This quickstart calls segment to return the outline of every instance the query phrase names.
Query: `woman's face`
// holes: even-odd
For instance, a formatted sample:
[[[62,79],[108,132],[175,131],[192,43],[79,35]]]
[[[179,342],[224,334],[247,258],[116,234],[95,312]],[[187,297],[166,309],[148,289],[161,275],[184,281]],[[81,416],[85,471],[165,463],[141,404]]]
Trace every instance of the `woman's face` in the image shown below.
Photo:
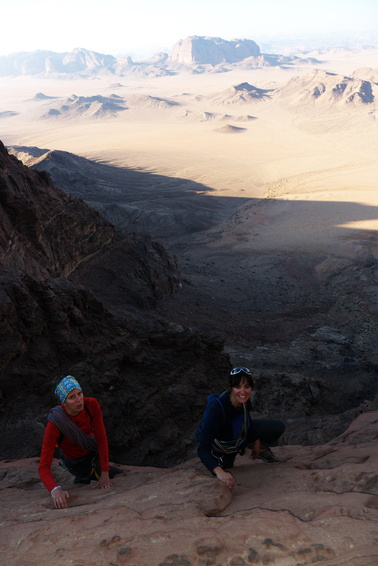
[[[245,403],[249,400],[251,396],[252,388],[246,379],[242,377],[241,381],[238,385],[231,388],[230,397],[231,402],[235,407],[240,406]]]
[[[64,403],[67,413],[72,416],[76,416],[83,410],[84,406],[84,401],[83,392],[76,388],[69,392]]]

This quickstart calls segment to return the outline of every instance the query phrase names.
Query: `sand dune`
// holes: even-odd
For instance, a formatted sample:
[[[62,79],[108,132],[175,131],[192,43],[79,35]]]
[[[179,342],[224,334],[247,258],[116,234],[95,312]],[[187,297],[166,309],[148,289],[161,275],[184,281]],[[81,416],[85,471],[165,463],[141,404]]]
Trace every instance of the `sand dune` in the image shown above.
[[[130,106],[141,106],[149,108],[169,108],[180,104],[177,102],[149,95],[136,95],[136,94],[129,97],[127,101]]]
[[[224,126],[215,130],[216,132],[225,133],[232,133],[230,134],[237,133],[242,133],[246,131],[246,128],[242,128],[228,124]]]
[[[231,87],[225,91],[210,98],[215,104],[249,104],[258,101],[269,100],[271,96],[271,89],[263,89],[255,87],[246,82]]]
[[[113,116],[126,109],[122,99],[115,95],[109,97],[105,97],[98,95],[88,97],[72,95],[72,96],[58,103],[54,102],[54,107],[48,109],[45,113],[41,115],[41,119],[55,118],[72,119],[76,120],[85,119],[101,118]]]
[[[207,121],[216,119],[218,116],[216,113],[203,111],[195,111],[187,110],[183,113],[183,117],[188,120],[193,121]]]

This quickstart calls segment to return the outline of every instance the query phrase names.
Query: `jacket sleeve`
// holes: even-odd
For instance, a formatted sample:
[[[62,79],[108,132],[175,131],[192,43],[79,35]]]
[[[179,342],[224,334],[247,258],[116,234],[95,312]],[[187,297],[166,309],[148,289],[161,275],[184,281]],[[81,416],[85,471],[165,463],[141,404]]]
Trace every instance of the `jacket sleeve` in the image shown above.
[[[214,438],[221,440],[221,433],[224,421],[224,413],[220,404],[217,400],[214,400],[208,408],[208,411],[202,433],[202,438],[198,448],[198,456],[206,468],[211,472],[219,465],[219,462],[211,455]]]
[[[93,398],[88,398],[89,409],[92,416],[93,422],[93,430],[97,443],[101,471],[109,471],[109,459],[108,444],[107,435],[103,419],[101,408],[97,400]]]
[[[55,487],[58,485],[54,479],[51,470],[55,447],[58,441],[60,434],[60,430],[56,425],[49,421],[45,429],[38,471],[40,478],[47,490],[51,491]]]

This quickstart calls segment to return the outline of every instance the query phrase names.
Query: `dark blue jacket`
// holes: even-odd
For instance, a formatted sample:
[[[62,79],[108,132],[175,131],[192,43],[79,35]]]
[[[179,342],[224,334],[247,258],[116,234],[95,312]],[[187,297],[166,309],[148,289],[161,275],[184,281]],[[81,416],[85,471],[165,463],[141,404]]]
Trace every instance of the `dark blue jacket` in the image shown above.
[[[231,404],[229,390],[219,397],[222,407],[218,400],[213,400],[209,406],[202,432],[200,443],[198,449],[198,455],[205,467],[211,472],[219,465],[219,461],[211,454],[213,447],[214,438],[220,441],[229,441],[238,437],[243,422],[244,412],[243,406],[235,407]],[[247,439],[242,448],[250,443],[250,435],[249,433]],[[252,408],[249,400],[247,406],[248,411]],[[250,420],[248,416],[248,425],[250,429]]]

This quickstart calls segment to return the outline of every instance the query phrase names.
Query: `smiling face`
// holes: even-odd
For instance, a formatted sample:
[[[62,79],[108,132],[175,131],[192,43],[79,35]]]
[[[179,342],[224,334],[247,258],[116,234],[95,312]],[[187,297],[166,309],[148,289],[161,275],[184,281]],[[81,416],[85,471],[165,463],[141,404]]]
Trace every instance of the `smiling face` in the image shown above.
[[[230,398],[232,405],[236,407],[240,406],[245,403],[250,399],[252,391],[252,387],[248,380],[243,376],[239,384],[235,385],[230,388]]]
[[[84,401],[83,392],[77,388],[70,391],[66,398],[64,405],[68,414],[72,416],[76,416],[83,410],[84,406]]]

